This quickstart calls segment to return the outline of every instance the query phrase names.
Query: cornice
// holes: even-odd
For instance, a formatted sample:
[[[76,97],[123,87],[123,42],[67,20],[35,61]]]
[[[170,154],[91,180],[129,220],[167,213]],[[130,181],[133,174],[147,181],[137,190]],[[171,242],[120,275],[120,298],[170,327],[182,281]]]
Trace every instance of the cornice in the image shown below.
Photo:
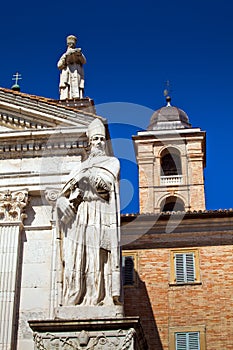
[[[202,210],[196,211],[197,210],[184,212],[182,211],[170,212],[150,213],[129,213],[121,214],[121,218],[124,219],[130,218],[133,219],[137,217],[139,217],[143,219],[152,218],[163,220],[168,220],[171,216],[179,218],[182,214],[184,219],[194,218],[199,217],[215,217],[232,216],[233,218],[233,208],[232,208],[227,209],[206,210]]]
[[[41,155],[44,151],[47,154],[55,153],[54,154],[74,153],[81,152],[88,149],[88,145],[86,133],[86,128],[80,128],[74,127],[72,128],[54,128],[50,129],[28,130],[14,130],[0,133],[0,158],[7,158],[24,157],[27,152],[27,156],[32,155],[32,156]]]
[[[42,97],[26,94],[6,89],[0,88],[0,123],[4,126],[14,129],[37,129],[55,127],[58,125],[69,126],[88,126],[95,118],[99,118],[105,123],[105,119],[93,113],[87,112],[84,110],[79,110],[73,107],[65,106],[58,101]]]

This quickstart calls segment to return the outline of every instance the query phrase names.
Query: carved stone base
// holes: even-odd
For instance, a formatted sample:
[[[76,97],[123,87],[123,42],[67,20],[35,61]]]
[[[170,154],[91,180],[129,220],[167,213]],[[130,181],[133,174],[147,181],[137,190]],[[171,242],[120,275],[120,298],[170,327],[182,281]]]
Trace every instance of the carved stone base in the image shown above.
[[[117,319],[110,318],[95,320],[81,320],[77,321],[73,320],[53,320],[29,321],[29,324],[34,333],[33,334],[35,346],[35,350],[85,350],[147,350],[148,348],[140,322],[139,318],[135,317],[129,317],[125,318]]]
[[[76,108],[79,110],[84,110],[87,112],[91,113],[96,114],[96,112],[94,102],[91,98],[87,97],[86,97],[79,99],[80,98],[73,99],[59,100],[55,102],[58,102],[60,104],[71,107]]]
[[[112,306],[66,306],[60,307],[55,310],[55,318],[58,319],[69,319],[73,320],[74,319],[78,320],[91,319],[95,319],[116,318],[120,318],[124,317],[124,313],[123,306],[117,305]]]

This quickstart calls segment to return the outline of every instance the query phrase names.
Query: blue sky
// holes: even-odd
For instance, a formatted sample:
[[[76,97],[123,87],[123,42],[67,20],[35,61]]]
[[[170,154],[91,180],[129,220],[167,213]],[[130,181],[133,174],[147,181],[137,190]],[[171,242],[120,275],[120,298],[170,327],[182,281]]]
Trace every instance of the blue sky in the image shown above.
[[[229,208],[233,206],[233,189],[232,182],[233,164],[232,159],[233,139],[232,135],[233,119],[232,89],[233,73],[233,4],[231,0],[207,0],[185,1],[181,0],[153,1],[149,0],[139,1],[78,1],[67,3],[59,1],[42,1],[13,1],[1,4],[0,38],[1,44],[0,69],[0,86],[10,88],[13,83],[11,77],[18,70],[23,78],[20,82],[22,92],[58,99],[58,87],[59,73],[55,63],[66,48],[65,37],[71,33],[79,37],[78,43],[87,58],[85,69],[86,85],[86,95],[94,99],[97,106],[97,111],[105,114],[111,124],[113,139],[118,138],[129,144],[130,135],[141,128],[146,128],[149,122],[150,113],[165,104],[163,94],[164,82],[170,79],[172,87],[172,104],[186,111],[193,126],[199,127],[207,132],[207,167],[205,171],[207,209]],[[125,166],[127,162],[132,162],[132,169],[136,166],[132,156],[125,156],[116,144],[116,155],[122,159],[123,175],[126,187],[135,189],[135,178],[132,185],[127,182]],[[133,202],[129,206],[123,205],[126,212],[135,212],[139,209]]]

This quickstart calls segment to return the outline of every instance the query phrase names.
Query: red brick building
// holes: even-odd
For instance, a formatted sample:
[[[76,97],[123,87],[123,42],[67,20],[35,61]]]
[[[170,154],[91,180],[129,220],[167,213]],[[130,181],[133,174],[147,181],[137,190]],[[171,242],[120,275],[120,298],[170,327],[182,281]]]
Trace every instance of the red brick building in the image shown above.
[[[123,265],[125,276],[124,298],[126,316],[139,316],[149,345],[150,350],[223,350],[233,349],[233,210],[206,211],[205,207],[203,169],[205,165],[205,133],[199,129],[190,127],[186,113],[175,107],[171,107],[169,100],[168,105],[155,112],[147,130],[133,137],[135,143],[139,170],[140,215],[122,215]]]

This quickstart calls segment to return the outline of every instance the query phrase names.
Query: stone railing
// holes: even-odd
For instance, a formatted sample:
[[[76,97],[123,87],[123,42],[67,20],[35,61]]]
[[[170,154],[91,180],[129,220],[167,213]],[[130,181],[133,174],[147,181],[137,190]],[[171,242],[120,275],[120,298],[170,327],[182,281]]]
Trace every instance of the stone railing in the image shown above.
[[[173,185],[181,185],[183,182],[183,176],[181,175],[171,175],[169,176],[160,176],[160,185],[168,186]]]

